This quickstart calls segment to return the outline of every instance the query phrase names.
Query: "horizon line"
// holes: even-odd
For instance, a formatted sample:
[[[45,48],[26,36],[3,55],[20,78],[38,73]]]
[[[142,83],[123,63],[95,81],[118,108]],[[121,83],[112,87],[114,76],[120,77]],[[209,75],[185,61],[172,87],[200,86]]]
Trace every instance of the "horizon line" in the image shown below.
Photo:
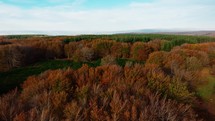
[[[192,32],[215,32],[215,29],[185,29],[179,28],[181,29],[146,29],[130,30],[112,31],[81,31],[63,30],[29,30],[0,30],[0,34],[1,36],[14,35],[103,35],[108,34],[106,35],[113,34],[121,34],[125,33],[136,34],[148,34],[165,33],[175,33]]]

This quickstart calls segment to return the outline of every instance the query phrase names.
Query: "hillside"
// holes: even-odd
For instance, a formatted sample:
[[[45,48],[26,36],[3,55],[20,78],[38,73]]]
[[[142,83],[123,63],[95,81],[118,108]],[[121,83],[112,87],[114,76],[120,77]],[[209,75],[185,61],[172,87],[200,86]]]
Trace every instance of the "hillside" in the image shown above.
[[[139,30],[127,32],[128,33],[144,34],[161,34],[176,35],[181,35],[196,36],[202,36],[215,37],[215,31],[208,31],[210,30],[200,31],[183,30],[171,29],[142,29],[144,30]],[[126,33],[125,31],[124,33]]]
[[[176,32],[162,33],[165,34],[169,34],[182,35],[186,35],[199,36],[204,36],[215,37],[215,31],[189,31],[187,32]]]

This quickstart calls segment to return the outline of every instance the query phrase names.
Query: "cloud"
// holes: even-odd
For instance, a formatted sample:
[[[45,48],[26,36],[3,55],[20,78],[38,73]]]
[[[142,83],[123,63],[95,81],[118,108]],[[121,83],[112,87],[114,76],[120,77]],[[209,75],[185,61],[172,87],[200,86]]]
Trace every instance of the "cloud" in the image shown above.
[[[6,4],[0,3],[0,27],[1,25],[0,31],[20,31],[24,30],[45,31],[72,31],[87,32],[110,31],[132,30],[141,29],[182,29],[215,29],[215,23],[214,25],[215,18],[214,14],[215,8],[214,4],[203,3],[199,0],[189,2],[185,0],[178,1],[174,0],[155,0],[154,2],[146,3],[138,2],[133,2],[126,6],[125,7],[108,9],[96,9],[84,10],[78,9],[78,6],[85,2],[76,0],[72,5],[65,5],[50,7],[25,9],[18,7]],[[58,2],[58,0],[49,0],[53,2]],[[205,1],[211,2],[211,0],[207,0]]]

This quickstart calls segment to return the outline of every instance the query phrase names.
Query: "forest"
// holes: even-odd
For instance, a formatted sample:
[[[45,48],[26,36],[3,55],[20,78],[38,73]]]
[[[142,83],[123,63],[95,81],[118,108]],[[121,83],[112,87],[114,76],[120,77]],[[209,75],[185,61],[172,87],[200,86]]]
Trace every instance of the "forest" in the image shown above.
[[[157,34],[114,34],[112,35],[91,35],[69,36],[26,35],[16,35],[0,36],[0,121],[86,121],[90,120],[95,121],[215,121],[215,38],[203,36],[171,35]]]

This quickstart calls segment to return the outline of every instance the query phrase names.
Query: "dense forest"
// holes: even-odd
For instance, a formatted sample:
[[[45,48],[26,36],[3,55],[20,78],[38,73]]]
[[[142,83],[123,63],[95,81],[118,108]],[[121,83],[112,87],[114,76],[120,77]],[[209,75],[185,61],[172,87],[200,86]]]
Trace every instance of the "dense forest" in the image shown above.
[[[0,121],[61,121],[59,120],[74,121],[90,120],[101,121],[134,121],[138,120],[143,121],[194,121],[198,120],[215,121],[215,38],[211,37],[197,36],[173,35],[147,34],[119,34],[115,35],[92,35],[70,36],[23,35],[0,36]]]

